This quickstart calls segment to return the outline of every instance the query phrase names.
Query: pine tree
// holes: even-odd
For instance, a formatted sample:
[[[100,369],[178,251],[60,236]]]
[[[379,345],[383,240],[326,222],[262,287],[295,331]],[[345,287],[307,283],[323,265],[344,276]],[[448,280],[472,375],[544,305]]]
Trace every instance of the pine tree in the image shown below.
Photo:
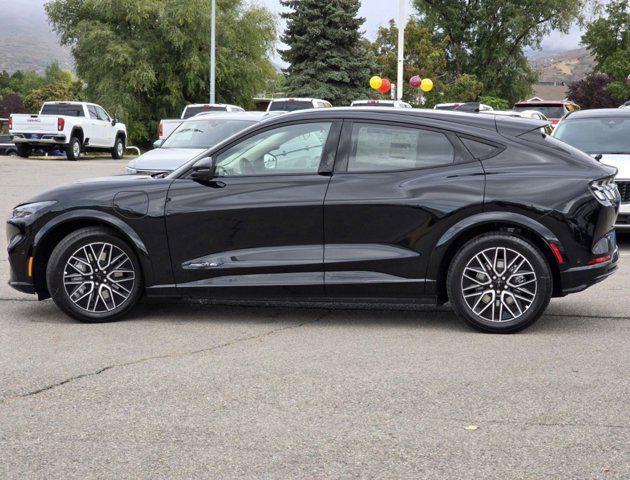
[[[287,21],[287,27],[282,39],[289,48],[281,52],[281,57],[290,65],[286,68],[288,93],[294,96],[320,98],[330,101],[334,105],[347,105],[353,100],[366,96],[370,70],[370,54],[365,46],[360,29],[366,19],[357,16],[360,5],[360,0],[281,0],[282,5],[293,11],[281,14]]]

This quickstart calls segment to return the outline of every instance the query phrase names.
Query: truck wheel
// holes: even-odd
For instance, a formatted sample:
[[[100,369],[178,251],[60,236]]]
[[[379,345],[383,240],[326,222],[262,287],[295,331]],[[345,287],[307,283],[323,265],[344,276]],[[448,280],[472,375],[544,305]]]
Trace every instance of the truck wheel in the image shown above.
[[[114,146],[111,151],[111,155],[113,159],[122,159],[124,155],[125,145],[122,137],[118,136],[116,139]]]
[[[18,155],[23,158],[28,158],[32,151],[31,147],[27,145],[17,144],[16,143],[17,153]]]
[[[81,151],[81,142],[78,137],[73,136],[68,144],[65,149],[67,158],[69,160],[76,161],[80,157]]]

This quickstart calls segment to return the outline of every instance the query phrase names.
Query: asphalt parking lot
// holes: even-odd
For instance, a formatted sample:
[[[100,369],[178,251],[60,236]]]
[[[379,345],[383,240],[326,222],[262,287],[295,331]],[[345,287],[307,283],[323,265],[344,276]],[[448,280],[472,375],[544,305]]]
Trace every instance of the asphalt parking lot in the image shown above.
[[[0,263],[0,479],[97,479],[289,478],[530,479],[630,479],[630,392],[628,381],[630,342],[630,236],[620,236],[622,259],[619,274],[585,292],[553,301],[546,315],[532,327],[517,335],[491,335],[472,332],[446,307],[413,311],[243,307],[169,303],[141,305],[126,322],[96,325],[79,324],[62,315],[51,301],[41,302],[8,288],[8,264],[5,253]],[[126,162],[107,159],[68,161],[0,157],[0,213],[6,218],[14,205],[43,190],[74,179],[122,173]],[[6,253],[6,239],[2,234],[0,244]]]

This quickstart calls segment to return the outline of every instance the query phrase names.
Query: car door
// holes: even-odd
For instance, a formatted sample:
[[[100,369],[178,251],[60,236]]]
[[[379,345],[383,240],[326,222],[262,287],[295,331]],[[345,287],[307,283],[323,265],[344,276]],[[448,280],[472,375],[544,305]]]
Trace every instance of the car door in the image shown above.
[[[330,179],[341,123],[323,120],[271,126],[241,138],[229,146],[213,154],[217,178],[209,184],[198,183],[185,175],[172,183],[166,208],[166,222],[173,270],[178,287],[186,295],[235,297],[302,296],[320,296],[323,292],[323,201]]]
[[[434,287],[431,280],[425,278],[431,251],[443,232],[436,229],[436,225],[452,224],[465,216],[482,210],[484,183],[483,171],[479,162],[473,159],[456,135],[432,127],[392,122],[355,121],[344,123],[335,169],[325,198],[324,215],[325,249],[325,288],[328,295],[339,297],[388,297],[418,298],[432,294]]]
[[[99,118],[96,105],[88,104],[87,107],[89,117],[86,118],[83,125],[84,136],[90,146],[100,146],[102,141],[101,136],[101,126],[102,122]]]
[[[113,147],[116,134],[115,126],[112,126],[112,120],[108,113],[100,106],[96,106],[99,122],[100,145],[104,147]]]

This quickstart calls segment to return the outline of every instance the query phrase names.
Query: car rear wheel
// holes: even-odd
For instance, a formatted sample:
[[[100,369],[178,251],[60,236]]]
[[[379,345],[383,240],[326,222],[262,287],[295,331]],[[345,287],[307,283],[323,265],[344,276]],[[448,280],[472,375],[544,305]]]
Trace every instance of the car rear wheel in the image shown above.
[[[134,251],[126,242],[109,229],[98,227],[90,227],[78,230],[70,234],[61,241],[53,251],[48,263],[46,276],[49,293],[59,308],[70,316],[81,321],[91,323],[114,321],[128,313],[138,301],[142,292],[142,278],[140,264]]]
[[[541,316],[548,305],[552,294],[552,277],[549,264],[538,248],[525,239],[515,235],[506,233],[491,233],[472,239],[459,250],[450,265],[447,280],[447,291],[450,302],[458,315],[476,329],[488,332],[507,333],[524,329],[533,323]]]
[[[23,158],[28,158],[30,155],[32,151],[31,147],[27,145],[17,144],[16,143],[17,155]]]
[[[65,150],[67,159],[70,160],[75,161],[79,159],[81,152],[81,142],[79,138],[72,136]]]
[[[117,159],[122,159],[124,155],[125,148],[123,138],[121,137],[117,137],[115,144],[111,151],[112,158]]]

